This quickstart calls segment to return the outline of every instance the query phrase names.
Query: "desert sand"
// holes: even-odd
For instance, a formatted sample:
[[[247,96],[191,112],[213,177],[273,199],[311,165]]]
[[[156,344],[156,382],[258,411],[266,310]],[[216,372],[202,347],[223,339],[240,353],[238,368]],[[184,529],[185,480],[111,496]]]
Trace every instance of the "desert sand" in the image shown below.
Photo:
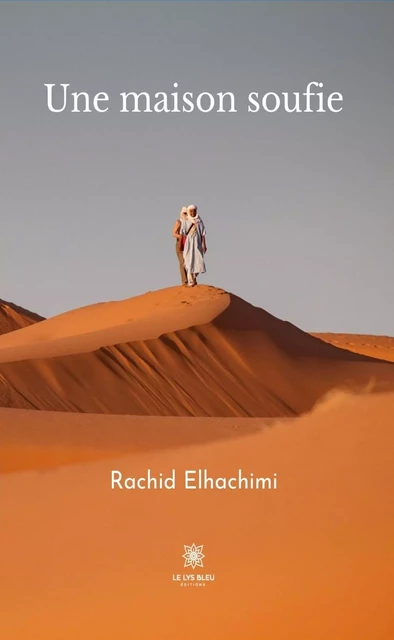
[[[44,320],[44,318],[35,313],[27,310],[14,304],[0,299],[0,335],[14,331],[26,327]]]
[[[20,330],[17,319],[0,338],[0,466],[1,481],[0,580],[0,637],[12,640],[285,640],[391,640],[394,636],[392,601],[394,570],[394,475],[393,454],[394,377],[389,348],[375,350],[384,358],[370,357],[364,346],[374,344],[375,337],[312,336],[222,290],[200,286],[191,290],[176,287],[125,301],[97,304],[44,320],[38,316]],[[278,478],[277,490],[184,490],[182,480],[184,470],[205,468],[214,476],[233,476],[237,472]],[[113,468],[131,476],[144,476],[147,469],[166,475],[176,468],[177,490],[112,490],[110,482]],[[184,569],[184,545],[203,545],[204,568]],[[192,573],[215,576],[203,586],[182,586],[175,576]],[[345,350],[346,341],[358,349]]]
[[[367,335],[347,334],[323,333],[314,333],[313,335],[335,346],[349,351],[388,361],[394,362],[394,338],[386,336]]]
[[[295,416],[310,410],[323,395],[333,388],[362,389],[372,385],[376,391],[394,390],[394,367],[392,363],[338,348],[220,289],[207,286],[192,288],[173,287],[120,302],[104,303],[78,309],[7,334],[0,337],[0,404],[7,407],[91,413],[169,416],[256,417]]]
[[[317,640],[389,640],[394,635],[394,616],[392,612],[394,514],[392,504],[394,488],[394,467],[392,463],[394,394],[356,396],[336,394],[305,417],[267,425],[241,423],[242,438],[224,435],[226,424],[199,418],[174,418],[172,424],[162,424],[166,418],[142,418],[146,424],[126,415],[122,424],[118,417],[57,414],[51,430],[47,413],[2,409],[1,418],[4,459],[14,459],[16,470],[2,476],[2,523],[0,534],[2,616],[0,620],[1,637],[17,640],[106,640],[110,638],[148,640],[206,639],[211,640]],[[277,473],[278,491],[194,491],[140,492],[110,491],[110,469],[120,469],[130,474],[142,474],[148,468],[166,473],[172,468],[181,470],[206,467],[220,475],[231,474],[238,468],[266,475]],[[183,572],[183,545],[204,545],[204,572],[216,576],[206,587],[181,587],[172,577]],[[196,442],[196,433],[209,425],[210,443]],[[141,426],[148,429],[151,451],[146,451]],[[94,426],[92,420],[98,421],[92,443],[85,439]],[[30,445],[36,469],[25,454]],[[164,428],[167,439],[165,448],[161,435]],[[233,420],[225,419],[229,431]]]

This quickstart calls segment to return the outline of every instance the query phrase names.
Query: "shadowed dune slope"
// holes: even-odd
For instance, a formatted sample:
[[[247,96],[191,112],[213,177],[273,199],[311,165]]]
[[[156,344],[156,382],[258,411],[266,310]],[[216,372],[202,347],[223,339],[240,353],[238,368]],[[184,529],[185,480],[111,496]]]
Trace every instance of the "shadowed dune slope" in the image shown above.
[[[199,286],[193,289],[174,287],[124,301],[99,304],[66,313],[14,334],[0,337],[0,397],[3,406],[94,413],[182,416],[292,416],[309,410],[323,394],[334,387],[361,388],[372,383],[377,390],[394,389],[394,368],[392,364],[336,348],[222,290],[207,286]]]
[[[14,304],[0,299],[0,335],[9,333],[37,323],[45,319],[44,318],[36,314]]]

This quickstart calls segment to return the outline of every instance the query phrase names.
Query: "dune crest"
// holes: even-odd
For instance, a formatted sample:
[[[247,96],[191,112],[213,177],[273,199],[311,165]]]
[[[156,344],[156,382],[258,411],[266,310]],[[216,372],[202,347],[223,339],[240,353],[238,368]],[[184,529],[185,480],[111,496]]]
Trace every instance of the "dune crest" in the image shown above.
[[[66,312],[46,320],[19,333],[0,337],[0,362],[50,357],[88,352],[98,348],[124,342],[157,338],[163,334],[195,325],[207,323],[223,311],[230,302],[230,296],[224,290],[206,286],[201,286],[190,290],[179,287],[173,287],[143,294],[126,300],[97,303]]]

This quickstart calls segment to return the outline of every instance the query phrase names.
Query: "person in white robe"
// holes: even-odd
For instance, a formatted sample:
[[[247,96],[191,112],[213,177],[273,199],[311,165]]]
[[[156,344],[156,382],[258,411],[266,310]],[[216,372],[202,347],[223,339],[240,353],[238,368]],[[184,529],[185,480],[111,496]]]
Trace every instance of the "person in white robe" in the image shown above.
[[[205,258],[204,257],[207,250],[206,239],[206,230],[203,221],[197,211],[197,206],[193,205],[189,205],[187,209],[187,217],[185,225],[186,240],[184,244],[183,255],[185,269],[187,273],[188,280],[187,284],[192,287],[196,285],[198,275],[206,272]]]

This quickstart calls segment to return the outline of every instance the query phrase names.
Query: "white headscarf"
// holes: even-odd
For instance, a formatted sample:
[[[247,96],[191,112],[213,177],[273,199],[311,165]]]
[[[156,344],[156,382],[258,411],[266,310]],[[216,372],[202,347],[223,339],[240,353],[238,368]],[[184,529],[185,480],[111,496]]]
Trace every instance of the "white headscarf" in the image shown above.
[[[189,205],[187,208],[187,216],[189,221],[194,223],[198,223],[200,220],[199,216],[197,212],[197,206],[193,205]],[[195,210],[196,211],[196,215],[195,216],[191,216],[190,212],[191,210]]]
[[[183,221],[185,220],[185,216],[188,216],[188,208],[185,206],[183,206],[180,213],[180,220]]]

